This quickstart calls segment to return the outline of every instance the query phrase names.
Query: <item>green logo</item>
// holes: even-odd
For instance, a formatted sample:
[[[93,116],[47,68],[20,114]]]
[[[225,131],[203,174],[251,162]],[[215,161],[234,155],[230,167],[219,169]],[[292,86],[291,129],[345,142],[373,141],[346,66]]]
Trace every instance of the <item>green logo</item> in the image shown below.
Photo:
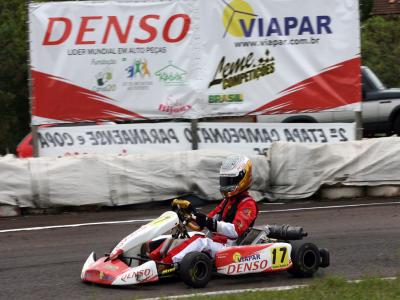
[[[181,86],[186,84],[186,78],[187,72],[184,70],[176,66],[170,61],[169,64],[158,71],[155,74],[164,85],[173,86]]]
[[[209,95],[208,98],[208,103],[211,104],[220,104],[239,103],[243,103],[244,99],[243,98],[243,94],[215,94],[213,95]]]

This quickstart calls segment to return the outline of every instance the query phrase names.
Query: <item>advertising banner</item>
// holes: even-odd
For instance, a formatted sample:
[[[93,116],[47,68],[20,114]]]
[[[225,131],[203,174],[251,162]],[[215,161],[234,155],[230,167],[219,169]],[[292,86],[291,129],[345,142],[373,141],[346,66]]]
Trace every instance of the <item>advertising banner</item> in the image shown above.
[[[207,102],[213,109],[213,114],[222,114],[228,112],[251,114],[266,114],[311,112],[341,107],[352,109],[358,107],[361,98],[360,77],[360,58],[358,1],[346,0],[271,0],[267,1],[253,0],[215,0],[201,7],[201,20],[207,20],[207,26],[202,26],[201,38],[206,49],[203,57],[207,82]]]
[[[143,0],[125,2],[103,1],[87,1],[32,3],[29,7],[29,20],[32,85],[32,121],[34,125],[56,123],[109,120],[196,118],[207,117],[320,111],[334,108],[353,109],[358,107],[360,102],[360,54],[358,0],[284,0],[261,1],[257,0]]]
[[[47,127],[39,128],[38,136],[39,156],[53,156],[57,157],[87,154],[115,154],[119,155],[149,153],[167,153],[179,151],[188,151],[192,149],[193,134],[190,123],[167,123],[122,124],[62,127]],[[274,141],[281,141],[307,143],[334,143],[355,140],[355,123],[313,123],[307,124],[271,123],[209,123],[199,123],[197,135],[199,149],[213,149],[233,151],[247,155],[256,154],[264,154]]]
[[[193,107],[193,103],[198,97],[192,84],[195,80],[194,45],[194,30],[196,23],[193,10],[199,1],[195,0],[175,1],[132,1],[127,2],[101,1],[85,1],[37,3],[30,4],[30,43],[33,86],[32,93],[32,106],[33,124],[65,122],[79,122],[91,120],[116,120],[158,118],[169,118],[183,115]]]

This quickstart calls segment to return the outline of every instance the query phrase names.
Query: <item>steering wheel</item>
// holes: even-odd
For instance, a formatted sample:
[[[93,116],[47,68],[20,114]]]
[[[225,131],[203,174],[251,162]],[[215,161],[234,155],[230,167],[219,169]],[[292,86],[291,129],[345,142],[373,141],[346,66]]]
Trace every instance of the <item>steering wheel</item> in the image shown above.
[[[189,200],[174,199],[172,203],[172,208],[177,207],[180,212],[180,215],[178,212],[178,216],[183,217],[183,221],[185,221],[187,227],[195,231],[201,231],[202,229],[196,222],[196,221],[192,216],[195,211],[196,213],[196,209],[192,207],[192,206]]]

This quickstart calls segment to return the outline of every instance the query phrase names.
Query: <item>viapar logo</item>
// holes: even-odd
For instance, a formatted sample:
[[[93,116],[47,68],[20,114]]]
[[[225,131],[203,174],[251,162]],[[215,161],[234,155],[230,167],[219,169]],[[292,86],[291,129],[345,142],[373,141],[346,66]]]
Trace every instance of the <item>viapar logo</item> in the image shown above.
[[[239,37],[243,37],[244,35],[242,24],[247,27],[254,18],[257,17],[257,14],[254,14],[253,8],[246,2],[242,0],[234,0],[229,3],[225,0],[222,0],[226,5],[225,9],[223,10],[222,21],[225,28],[224,36],[225,38],[228,32],[231,36]]]
[[[326,15],[312,15],[294,16],[279,17],[269,16],[271,17],[261,16],[255,12],[252,6],[247,2],[243,0],[234,0],[229,2],[226,0],[221,0],[225,6],[222,15],[222,22],[225,29],[223,37],[225,38],[228,34],[234,37],[240,38],[259,37],[301,35],[310,35],[333,34],[331,26],[332,20],[330,16]],[[264,3],[268,6],[268,1],[262,1],[256,0],[260,3]]]

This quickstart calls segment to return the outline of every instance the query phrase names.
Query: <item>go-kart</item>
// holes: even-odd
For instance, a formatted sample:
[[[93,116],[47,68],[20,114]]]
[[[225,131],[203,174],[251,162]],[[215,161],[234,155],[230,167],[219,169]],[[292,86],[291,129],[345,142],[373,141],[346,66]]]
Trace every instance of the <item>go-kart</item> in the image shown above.
[[[251,228],[237,241],[235,246],[228,246],[216,253],[214,259],[204,252],[189,252],[179,263],[173,264],[163,263],[162,258],[172,249],[193,235],[204,234],[195,222],[194,210],[187,200],[174,200],[175,211],[167,211],[159,217],[135,231],[120,241],[109,254],[97,259],[94,251],[90,254],[83,266],[80,278],[85,282],[107,285],[131,285],[157,281],[161,278],[177,275],[189,286],[197,288],[205,287],[215,272],[228,275],[235,275],[253,273],[287,271],[298,277],[310,277],[321,267],[329,267],[329,251],[325,249],[320,249],[312,243],[301,241],[308,234],[300,227],[272,225]],[[154,259],[153,251],[158,251],[158,259]],[[161,235],[169,231],[170,235]]]

